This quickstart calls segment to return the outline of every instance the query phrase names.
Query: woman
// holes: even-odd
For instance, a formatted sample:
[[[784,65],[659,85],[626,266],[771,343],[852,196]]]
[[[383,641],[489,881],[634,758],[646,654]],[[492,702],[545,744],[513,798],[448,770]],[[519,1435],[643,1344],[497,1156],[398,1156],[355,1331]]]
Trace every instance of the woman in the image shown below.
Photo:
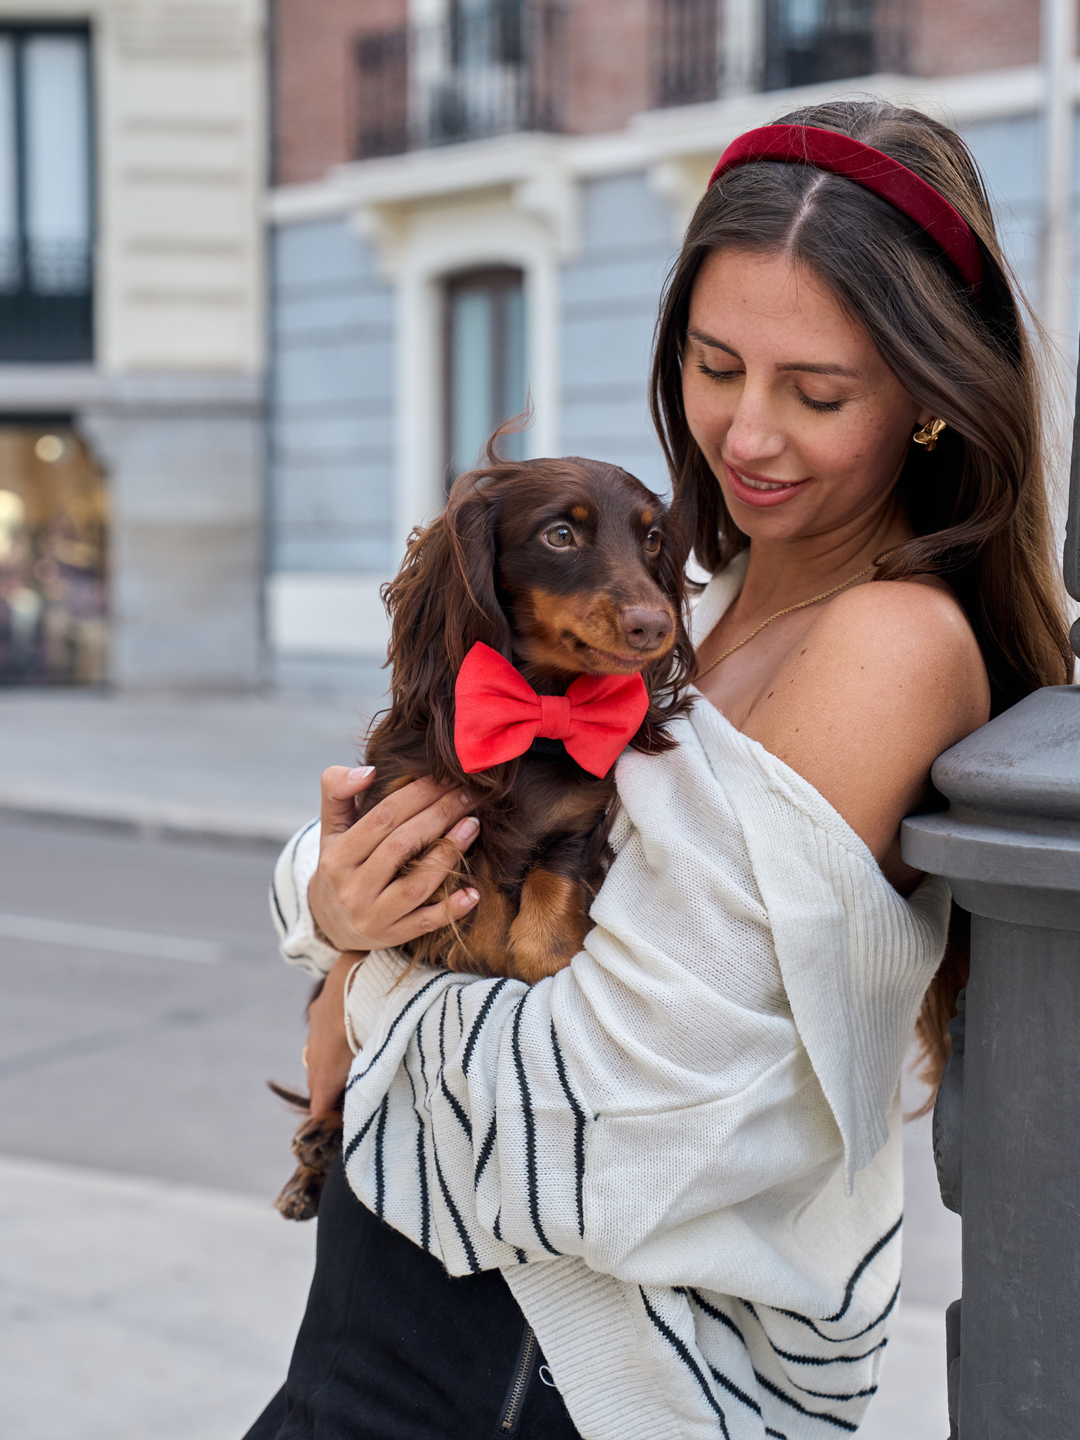
[[[452,863],[446,835],[464,848],[476,834],[468,797],[421,780],[353,824],[352,800],[371,780],[363,770],[326,772],[322,821],[289,846],[276,873],[286,956],[330,974],[312,1014],[309,1076],[315,1107],[336,1095],[353,1060],[344,1018],[362,1048],[347,1091],[345,1166],[326,1187],[316,1279],[288,1382],[251,1437],[517,1435],[807,1437],[855,1430],[874,1389],[898,1289],[901,1192],[898,1076],[921,1001],[924,1044],[937,1068],[963,959],[957,943],[939,972],[949,918],[948,888],[904,864],[899,823],[926,800],[934,757],[1034,688],[1067,680],[1071,653],[1049,554],[1033,361],[977,171],[959,137],[922,115],[874,101],[805,109],[730,146],[692,222],[662,303],[654,376],[654,409],[679,501],[694,518],[696,557],[713,575],[695,610],[701,694],[669,756],[621,758],[615,861],[592,912],[596,927],[569,968],[533,987],[405,968],[390,947],[469,910],[474,892],[428,903]],[[402,858],[424,852],[426,873],[395,880]]]

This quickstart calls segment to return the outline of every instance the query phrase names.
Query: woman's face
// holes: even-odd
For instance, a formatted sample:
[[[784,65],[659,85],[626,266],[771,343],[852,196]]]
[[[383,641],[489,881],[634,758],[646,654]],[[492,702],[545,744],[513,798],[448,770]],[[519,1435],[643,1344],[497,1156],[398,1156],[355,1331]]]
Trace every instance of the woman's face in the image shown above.
[[[811,270],[793,265],[790,259],[731,250],[712,253],[700,267],[692,292],[683,374],[683,394],[689,428],[717,478],[737,526],[753,539],[782,540],[858,532],[886,512],[915,428],[929,419],[892,373],[861,326],[847,315]]]

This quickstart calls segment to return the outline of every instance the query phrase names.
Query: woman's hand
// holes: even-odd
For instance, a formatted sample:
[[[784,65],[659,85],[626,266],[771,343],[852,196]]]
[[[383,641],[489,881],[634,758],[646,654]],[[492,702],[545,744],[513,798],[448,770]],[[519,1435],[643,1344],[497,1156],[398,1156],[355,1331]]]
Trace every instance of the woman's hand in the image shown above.
[[[475,838],[480,825],[468,812],[475,801],[467,792],[429,777],[412,782],[391,794],[358,820],[354,799],[375,781],[372,767],[330,767],[322,776],[321,844],[319,865],[309,887],[309,902],[315,923],[336,950],[355,952],[392,947],[446,925],[468,913],[479,898],[476,890],[461,888],[444,901],[427,904]],[[404,875],[398,873],[411,859],[416,861]]]
[[[307,1075],[312,1115],[317,1115],[334,1108],[345,1086],[353,1056],[346,1035],[344,1020],[344,987],[349,972],[360,957],[353,952],[341,955],[326,977],[319,995],[311,1003],[308,1010],[309,1025],[306,1050]]]

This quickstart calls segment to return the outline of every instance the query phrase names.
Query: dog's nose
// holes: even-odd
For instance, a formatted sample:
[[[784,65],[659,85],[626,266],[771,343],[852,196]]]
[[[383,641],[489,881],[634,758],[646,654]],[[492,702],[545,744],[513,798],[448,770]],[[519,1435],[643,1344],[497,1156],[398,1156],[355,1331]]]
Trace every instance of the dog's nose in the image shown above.
[[[671,632],[673,623],[671,617],[666,611],[638,606],[631,606],[622,610],[620,617],[621,626],[627,641],[631,647],[637,650],[652,650],[658,648]]]

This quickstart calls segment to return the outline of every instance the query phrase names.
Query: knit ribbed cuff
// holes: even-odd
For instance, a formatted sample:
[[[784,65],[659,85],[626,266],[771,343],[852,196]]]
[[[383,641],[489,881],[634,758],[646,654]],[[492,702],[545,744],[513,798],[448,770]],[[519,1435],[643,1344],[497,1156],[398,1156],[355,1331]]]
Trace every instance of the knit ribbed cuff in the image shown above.
[[[397,1013],[437,971],[425,965],[416,965],[405,975],[409,962],[395,950],[373,951],[359,967],[345,996],[345,1008],[352,1034],[361,1049],[379,1028],[388,1002]]]

